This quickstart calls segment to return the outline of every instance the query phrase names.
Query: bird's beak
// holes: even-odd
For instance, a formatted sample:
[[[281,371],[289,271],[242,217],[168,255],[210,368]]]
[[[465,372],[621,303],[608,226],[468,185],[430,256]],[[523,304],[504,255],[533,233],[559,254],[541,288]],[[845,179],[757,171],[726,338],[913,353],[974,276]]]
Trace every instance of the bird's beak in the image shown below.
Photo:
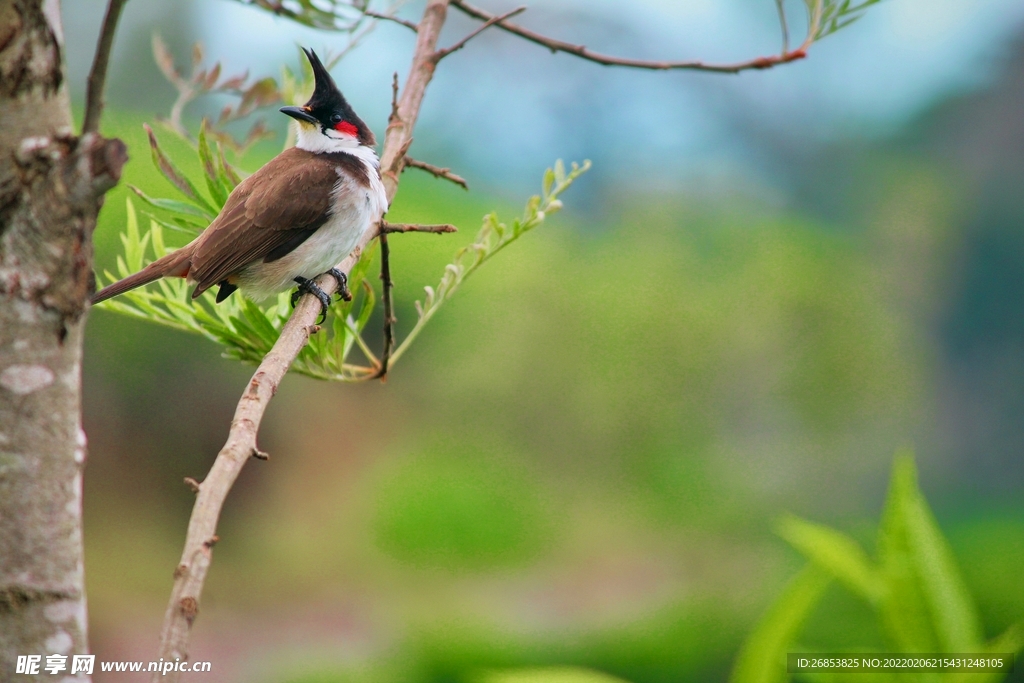
[[[295,106],[288,106],[280,108],[280,112],[281,112],[299,121],[303,121],[313,124],[317,124],[318,120],[304,108]]]

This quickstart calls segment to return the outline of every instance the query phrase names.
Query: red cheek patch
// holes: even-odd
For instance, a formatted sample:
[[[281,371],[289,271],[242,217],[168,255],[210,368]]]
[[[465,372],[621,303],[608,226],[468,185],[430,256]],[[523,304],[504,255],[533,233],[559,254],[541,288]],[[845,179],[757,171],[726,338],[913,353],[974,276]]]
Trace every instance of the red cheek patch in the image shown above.
[[[355,137],[359,136],[358,135],[358,131],[356,126],[348,122],[342,121],[335,125],[334,128],[338,132]]]

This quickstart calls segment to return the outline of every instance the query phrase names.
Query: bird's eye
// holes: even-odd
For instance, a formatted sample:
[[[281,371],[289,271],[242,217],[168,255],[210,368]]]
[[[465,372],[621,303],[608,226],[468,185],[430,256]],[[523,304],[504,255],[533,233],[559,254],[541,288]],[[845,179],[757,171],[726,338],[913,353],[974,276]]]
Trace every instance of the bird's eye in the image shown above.
[[[341,122],[343,118],[341,114],[335,113],[331,118],[331,122],[335,124]]]

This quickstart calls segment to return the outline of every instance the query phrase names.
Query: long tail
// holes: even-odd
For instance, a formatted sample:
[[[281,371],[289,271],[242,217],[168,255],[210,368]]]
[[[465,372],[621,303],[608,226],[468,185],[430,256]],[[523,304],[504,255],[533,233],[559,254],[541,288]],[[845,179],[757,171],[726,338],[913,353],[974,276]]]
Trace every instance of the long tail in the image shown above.
[[[91,298],[91,303],[95,304],[166,276],[186,277],[191,267],[191,261],[194,249],[194,243],[188,245],[157,260],[147,266],[140,271],[108,286],[95,293]]]

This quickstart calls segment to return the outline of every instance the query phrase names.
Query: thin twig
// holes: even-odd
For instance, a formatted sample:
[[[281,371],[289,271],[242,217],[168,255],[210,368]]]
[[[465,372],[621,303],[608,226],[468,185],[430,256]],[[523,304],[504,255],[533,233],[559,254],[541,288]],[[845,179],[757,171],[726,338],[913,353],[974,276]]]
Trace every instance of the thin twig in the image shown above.
[[[415,23],[398,17],[393,15],[380,13],[368,10],[363,12],[366,16],[382,20],[391,21],[402,25],[410,29],[415,32],[418,32],[418,28]]]
[[[367,379],[385,379],[388,371],[388,365],[394,346],[394,326],[397,321],[393,312],[393,299],[392,295],[393,283],[390,271],[390,252],[386,229],[381,229],[379,236],[379,241],[381,252],[381,267],[380,276],[382,283],[382,300],[384,313],[383,334],[383,347],[377,371]]]
[[[216,536],[216,527],[223,504],[242,467],[251,459],[260,423],[268,404],[295,357],[308,342],[321,306],[315,296],[304,295],[300,299],[270,352],[264,357],[239,401],[227,440],[200,487],[190,520],[184,550],[178,566],[161,633],[160,657],[165,661],[187,660],[191,628],[198,611],[199,600],[212,557],[209,541]],[[437,48],[438,37],[446,19],[449,0],[428,0],[418,29],[417,42],[408,78],[398,101],[395,119],[389,123],[381,158],[382,178],[389,200],[394,198],[398,184],[398,177],[426,89],[432,78],[436,65],[432,58]],[[368,230],[353,252],[336,267],[348,274],[370,241],[378,235]],[[338,286],[334,276],[326,275],[318,278],[317,283],[326,293],[333,294]],[[156,683],[176,683],[181,675],[173,670],[166,678],[157,672],[152,680]]]
[[[439,234],[448,234],[457,232],[457,228],[453,225],[449,224],[428,224],[384,223],[381,229],[382,234],[406,233],[415,232]]]
[[[398,105],[399,83],[399,77],[397,72],[394,72],[392,82],[392,92],[391,111],[389,115],[389,124],[398,119]]]
[[[779,19],[782,36],[782,53],[784,54],[789,51],[789,36],[788,23],[784,5],[785,0],[776,0],[777,11]]]
[[[807,49],[813,41],[813,36],[809,33],[808,38],[800,48],[772,56],[756,58],[748,61],[731,64],[708,64],[701,61],[652,61],[623,58],[596,53],[581,45],[576,45],[545,36],[518,25],[503,20],[498,19],[493,25],[549,49],[553,52],[563,52],[603,65],[655,70],[691,70],[724,73],[738,73],[742,71],[754,69],[764,69],[805,58]],[[451,0],[451,4],[471,17],[489,22],[497,17],[462,0]]]
[[[521,6],[500,16],[493,16],[478,28],[450,47],[438,50],[433,57],[436,62],[461,49],[471,40],[490,27],[506,19],[524,12],[528,8]]]
[[[454,173],[448,168],[440,167],[406,156],[404,160],[404,166],[416,168],[426,171],[432,174],[436,177],[448,180],[468,190],[468,185],[466,180],[460,176]]]
[[[93,64],[88,78],[87,85],[86,105],[82,133],[98,132],[99,124],[104,104],[104,90],[110,54],[116,29],[123,7],[127,0],[110,0],[104,20],[98,42]]]

